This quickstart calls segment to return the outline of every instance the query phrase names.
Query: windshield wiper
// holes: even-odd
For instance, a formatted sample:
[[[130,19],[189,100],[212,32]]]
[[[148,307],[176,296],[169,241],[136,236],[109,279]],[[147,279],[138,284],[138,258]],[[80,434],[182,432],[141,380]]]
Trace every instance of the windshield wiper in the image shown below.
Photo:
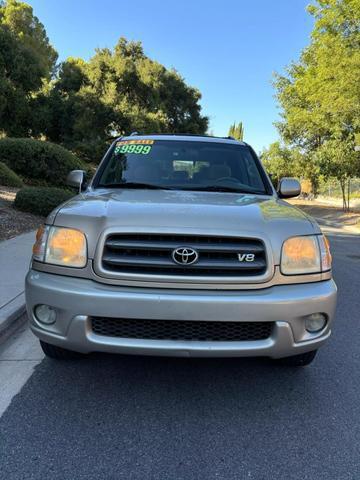
[[[102,184],[98,185],[99,187],[104,188],[109,188],[140,189],[156,189],[167,190],[171,190],[171,188],[165,186],[153,184],[136,182],[118,182],[120,183]]]
[[[267,194],[263,191],[254,190],[248,189],[231,187],[227,186],[215,185],[207,185],[209,186],[193,187],[187,187],[182,189],[187,190],[202,191],[223,192],[228,192],[246,194],[254,194],[265,195]]]

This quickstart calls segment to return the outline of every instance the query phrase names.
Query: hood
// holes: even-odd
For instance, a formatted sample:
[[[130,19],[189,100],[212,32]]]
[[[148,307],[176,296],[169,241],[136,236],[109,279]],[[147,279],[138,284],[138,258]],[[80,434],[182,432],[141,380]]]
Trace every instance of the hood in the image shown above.
[[[320,232],[319,228],[311,218],[298,209],[275,197],[232,193],[158,190],[95,189],[85,192],[71,199],[50,215],[47,222],[60,226],[66,226],[81,229],[87,236],[90,259],[93,257],[99,235],[107,228],[128,228],[131,232],[159,229],[160,232],[185,233],[201,233],[217,235],[223,234],[240,236],[247,235],[266,239],[273,245],[274,256],[281,246],[284,239],[296,235],[306,235]]]

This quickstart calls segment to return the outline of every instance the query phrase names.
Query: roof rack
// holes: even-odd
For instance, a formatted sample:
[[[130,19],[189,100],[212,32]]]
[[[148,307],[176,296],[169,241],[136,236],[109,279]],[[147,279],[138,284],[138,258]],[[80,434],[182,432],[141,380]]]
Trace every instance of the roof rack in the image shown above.
[[[186,136],[201,137],[216,138],[229,139],[237,141],[234,137],[230,136],[219,136],[204,134],[181,133],[153,133],[139,134],[141,133],[134,131],[136,132],[132,132],[129,136],[134,136],[138,135],[151,136],[155,135],[164,136]]]

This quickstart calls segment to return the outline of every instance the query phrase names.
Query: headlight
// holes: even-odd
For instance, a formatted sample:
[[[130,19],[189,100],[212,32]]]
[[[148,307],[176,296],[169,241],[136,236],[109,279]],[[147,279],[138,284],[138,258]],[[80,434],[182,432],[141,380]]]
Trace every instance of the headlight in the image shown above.
[[[317,235],[315,236],[304,236],[292,237],[285,241],[282,248],[281,263],[281,272],[286,275],[292,275],[318,273],[332,269],[331,268],[331,258],[328,241],[323,235]]]
[[[39,228],[33,250],[33,259],[51,264],[81,268],[85,266],[87,261],[87,247],[85,235],[78,230],[61,227],[52,227],[44,226]]]

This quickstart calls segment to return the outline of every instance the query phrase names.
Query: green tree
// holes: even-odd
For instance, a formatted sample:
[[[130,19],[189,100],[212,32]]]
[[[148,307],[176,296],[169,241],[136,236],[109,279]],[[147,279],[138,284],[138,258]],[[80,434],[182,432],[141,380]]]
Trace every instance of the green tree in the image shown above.
[[[100,160],[106,148],[106,140],[111,134],[112,123],[114,118],[114,113],[112,108],[104,103],[94,92],[90,86],[86,72],[86,63],[81,59],[70,58],[60,65],[57,79],[40,93],[32,99],[32,105],[37,114],[32,123],[32,132],[33,136],[45,135],[47,139],[65,146],[87,161],[92,162]]]
[[[33,94],[41,89],[44,80],[50,77],[56,58],[56,53],[49,44],[42,24],[33,16],[31,7],[23,3],[10,0],[4,3],[0,3],[0,132],[13,136],[27,136],[31,129],[32,118],[34,113],[30,105]]]
[[[339,182],[341,188],[343,201],[343,209],[349,211],[350,203],[349,205],[350,190],[349,186],[351,178],[355,176],[360,176],[360,154],[354,150],[354,142],[347,140],[332,139],[325,142],[318,150],[316,154],[322,171],[325,176],[336,178]]]
[[[271,176],[273,183],[277,186],[281,178],[286,177],[291,177],[297,175],[297,166],[294,160],[293,150],[286,147],[282,145],[278,141],[271,144],[268,149],[263,150],[260,156],[263,164],[267,171]]]
[[[50,45],[44,26],[34,14],[31,6],[17,0],[7,0],[0,3],[0,23],[8,27],[11,32],[15,35],[21,44],[29,53],[38,71],[39,78],[45,78],[49,79],[54,69],[57,58],[57,53],[54,48]]]
[[[244,129],[242,121],[237,124],[234,122],[235,123],[231,125],[229,129],[228,136],[230,136],[236,139],[236,140],[243,141],[244,139]]]
[[[33,62],[33,58],[30,52],[21,45],[16,38],[8,28],[0,23],[0,132],[15,136],[27,135],[30,123],[31,111],[29,107],[29,99],[31,92],[39,88],[41,83],[36,67]]]
[[[144,53],[140,42],[129,42],[122,37],[113,50],[107,49],[99,49],[88,63],[80,59],[71,58],[61,64],[56,78],[51,85],[33,100],[34,108],[38,113],[33,125],[33,135],[44,133],[48,139],[62,144],[88,161],[99,161],[106,147],[107,137],[138,131],[144,133],[158,132],[181,133],[204,133],[208,125],[207,117],[202,116],[199,102],[201,95],[197,90],[187,85],[179,74],[173,70],[168,70],[163,66],[147,57]]]
[[[266,169],[271,175],[273,182],[276,186],[281,178],[286,177],[297,177],[300,179],[306,179],[310,180],[312,193],[316,194],[319,186],[320,166],[318,161],[313,159],[310,155],[297,148],[286,146],[277,141],[271,144],[268,148],[263,150],[261,154],[261,159]]]
[[[311,44],[304,50],[298,63],[294,63],[288,68],[286,76],[277,75],[275,79],[275,86],[277,90],[277,97],[282,108],[283,121],[278,126],[285,139],[307,148],[315,149],[334,134],[350,135],[354,132],[358,132],[360,125],[360,87],[358,79],[360,78],[360,30],[358,26],[360,22],[360,0],[320,0],[317,5],[309,7],[310,12],[316,18]]]
[[[318,0],[315,5],[308,7],[309,13],[315,17],[315,23],[310,45],[302,53],[299,62],[291,64],[285,75],[277,75],[274,82],[277,92],[277,97],[282,109],[282,119],[277,125],[282,138],[291,145],[301,148],[306,157],[314,166],[315,170],[324,165],[323,156],[329,154],[329,162],[334,161],[337,167],[321,170],[322,175],[332,175],[339,179],[342,175],[334,175],[341,166],[332,153],[334,142],[339,145],[343,143],[345,151],[353,151],[355,146],[354,137],[360,130],[360,0]],[[341,155],[341,162],[349,164],[340,171],[351,171],[351,155]]]
[[[196,89],[187,85],[182,77],[174,70],[169,70],[157,62],[145,56],[140,42],[130,42],[121,37],[113,51],[106,49],[97,50],[96,54],[90,59],[87,70],[90,84],[92,89],[104,103],[111,106],[117,115],[114,121],[114,128],[120,133],[133,129],[144,133],[153,131],[175,133],[204,133],[208,125],[208,118],[201,115],[201,108],[199,104],[201,93]]]

